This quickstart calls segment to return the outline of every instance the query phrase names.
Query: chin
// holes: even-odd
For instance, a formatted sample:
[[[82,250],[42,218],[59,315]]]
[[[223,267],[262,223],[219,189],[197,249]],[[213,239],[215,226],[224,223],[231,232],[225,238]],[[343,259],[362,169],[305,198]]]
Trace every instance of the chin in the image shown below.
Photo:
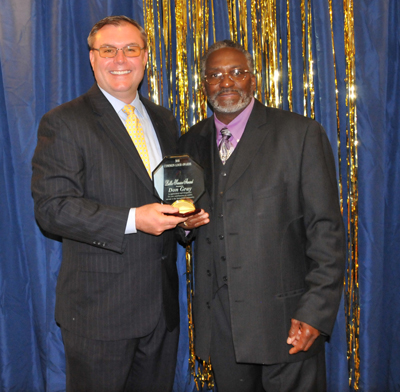
[[[216,99],[209,99],[210,104],[213,108],[215,110],[222,113],[235,113],[242,110],[246,108],[251,101],[251,96],[247,97],[245,97],[239,100],[238,102],[234,103],[234,101],[226,101],[222,103],[218,102],[218,100]]]

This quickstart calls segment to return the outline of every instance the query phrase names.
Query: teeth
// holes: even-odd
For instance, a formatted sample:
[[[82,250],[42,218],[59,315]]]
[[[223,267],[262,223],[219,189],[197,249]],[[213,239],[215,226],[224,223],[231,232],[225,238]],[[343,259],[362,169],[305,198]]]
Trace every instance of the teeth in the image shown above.
[[[129,70],[125,70],[127,71],[110,71],[110,73],[116,75],[121,75],[128,74],[132,71]]]

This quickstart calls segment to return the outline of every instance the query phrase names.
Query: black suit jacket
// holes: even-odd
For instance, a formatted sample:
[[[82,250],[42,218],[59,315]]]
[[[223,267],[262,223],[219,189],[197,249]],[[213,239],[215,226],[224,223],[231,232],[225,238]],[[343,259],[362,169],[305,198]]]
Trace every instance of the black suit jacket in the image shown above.
[[[195,280],[194,313],[196,354],[208,360],[211,329],[211,312],[214,246],[222,234],[226,242],[227,284],[228,284],[233,338],[237,362],[268,364],[302,360],[313,355],[322,348],[325,339],[321,335],[307,353],[288,355],[290,347],[286,342],[292,318],[308,323],[326,335],[331,334],[342,292],[345,257],[345,236],[339,205],[334,159],[328,139],[322,127],[315,121],[293,113],[267,107],[256,101],[240,143],[230,159],[234,159],[223,193],[217,195],[213,188],[215,172],[214,153],[216,148],[214,118],[206,119],[196,125],[180,139],[180,152],[188,153],[204,168],[207,191],[197,205],[209,212],[211,221],[197,230],[195,248]],[[212,213],[215,197],[222,198],[222,217]],[[222,218],[224,231],[216,234],[214,224]]]
[[[38,132],[38,143],[33,159],[32,189],[37,221],[45,231],[61,236],[63,240],[63,257],[57,284],[56,303],[56,320],[63,327],[77,334],[94,339],[115,340],[144,336],[154,330],[164,305],[168,328],[172,330],[179,323],[178,290],[176,263],[176,242],[173,231],[168,231],[159,236],[150,235],[139,231],[135,234],[124,234],[130,208],[158,202],[153,193],[153,186],[139,155],[118,115],[95,84],[87,93],[50,111],[42,118]],[[171,112],[141,97],[155,129],[164,156],[176,152],[177,124]]]

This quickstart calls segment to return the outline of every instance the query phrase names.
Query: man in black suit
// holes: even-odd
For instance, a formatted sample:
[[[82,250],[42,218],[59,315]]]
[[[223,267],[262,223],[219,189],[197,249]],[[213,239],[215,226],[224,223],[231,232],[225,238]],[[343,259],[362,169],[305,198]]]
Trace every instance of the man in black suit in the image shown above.
[[[324,344],[332,331],[342,293],[345,256],[345,235],[339,206],[334,159],[325,131],[317,122],[296,114],[266,107],[253,98],[255,83],[253,60],[250,54],[232,41],[220,41],[211,47],[202,60],[203,89],[215,114],[192,127],[180,140],[180,152],[188,153],[204,168],[207,191],[199,201],[199,206],[210,213],[210,223],[192,232],[195,238],[195,282],[194,305],[195,345],[196,354],[205,361],[210,358],[219,392],[292,391],[322,391],[326,389],[324,351]],[[188,218],[186,225],[191,228],[199,217]]]
[[[156,391],[165,392],[172,388],[175,366],[179,328],[178,286],[176,266],[176,242],[173,228],[187,219],[169,215],[179,211],[171,206],[160,204],[153,193],[151,173],[164,156],[176,153],[178,129],[172,113],[139,95],[137,89],[143,77],[148,56],[146,33],[138,23],[124,15],[104,18],[94,26],[88,38],[90,60],[97,83],[85,94],[52,110],[43,117],[38,130],[38,143],[33,160],[32,189],[37,220],[43,230],[63,237],[63,258],[57,284],[56,301],[56,319],[62,330],[67,366],[67,391]],[[132,105],[136,116],[130,118],[145,140],[145,155],[141,157],[125,127],[130,120],[126,105]]]

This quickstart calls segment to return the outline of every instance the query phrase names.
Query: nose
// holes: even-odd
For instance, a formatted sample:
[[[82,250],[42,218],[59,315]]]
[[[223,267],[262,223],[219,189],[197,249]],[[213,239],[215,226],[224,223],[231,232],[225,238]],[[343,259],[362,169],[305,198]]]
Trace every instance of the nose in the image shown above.
[[[117,52],[116,56],[114,57],[114,61],[120,63],[120,62],[124,62],[126,58],[125,54],[124,54],[122,49],[118,49]]]
[[[228,87],[234,85],[235,83],[231,78],[229,74],[230,73],[224,73],[222,76],[222,80],[220,82],[220,86]]]

